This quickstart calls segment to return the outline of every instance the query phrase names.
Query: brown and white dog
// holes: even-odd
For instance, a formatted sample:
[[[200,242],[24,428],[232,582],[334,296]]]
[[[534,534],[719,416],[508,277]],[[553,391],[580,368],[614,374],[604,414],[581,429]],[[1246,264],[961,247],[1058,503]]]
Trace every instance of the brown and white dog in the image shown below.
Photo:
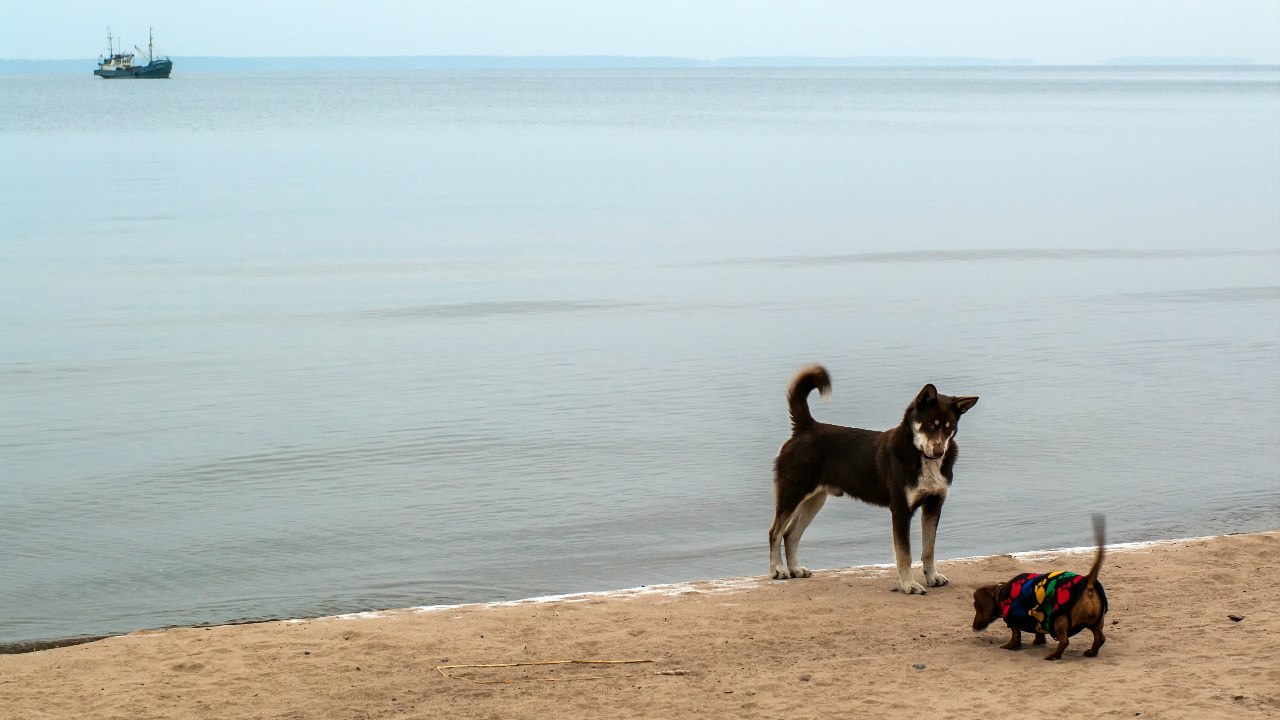
[[[829,495],[846,495],[873,505],[889,507],[892,518],[892,532],[899,591],[926,594],[926,588],[912,579],[909,528],[916,509],[922,509],[922,563],[927,587],[944,586],[949,580],[937,571],[934,562],[936,532],[942,507],[952,482],[952,470],[959,451],[954,439],[960,416],[975,405],[979,398],[940,395],[932,384],[925,385],[904,412],[900,425],[882,432],[815,422],[809,410],[806,397],[814,388],[828,396],[831,385],[827,371],[819,365],[801,370],[790,384],[788,396],[793,435],[782,446],[775,460],[775,517],[769,531],[771,576],[775,579],[809,577],[812,573],[797,561],[800,538]],[[784,544],[787,564],[784,569],[781,550]]]

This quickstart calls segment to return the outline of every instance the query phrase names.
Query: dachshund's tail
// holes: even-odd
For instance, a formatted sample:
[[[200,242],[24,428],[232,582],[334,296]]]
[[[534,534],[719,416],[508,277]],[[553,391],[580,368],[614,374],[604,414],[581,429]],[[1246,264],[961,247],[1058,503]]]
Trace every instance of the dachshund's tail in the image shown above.
[[[1097,552],[1095,560],[1086,578],[1086,588],[1092,590],[1096,584],[1105,554],[1105,517],[1101,514],[1094,514],[1092,517],[1097,548]]]

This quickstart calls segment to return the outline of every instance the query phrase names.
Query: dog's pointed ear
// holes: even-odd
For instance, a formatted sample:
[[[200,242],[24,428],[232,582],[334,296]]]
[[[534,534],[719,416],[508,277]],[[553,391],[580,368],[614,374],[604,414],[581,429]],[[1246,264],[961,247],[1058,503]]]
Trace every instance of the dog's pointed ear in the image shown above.
[[[938,395],[935,386],[931,383],[925,385],[919,392],[914,402],[915,406],[921,406],[937,401]]]
[[[978,396],[963,396],[954,398],[954,405],[958,413],[962,414],[974,406],[977,402],[979,398]]]

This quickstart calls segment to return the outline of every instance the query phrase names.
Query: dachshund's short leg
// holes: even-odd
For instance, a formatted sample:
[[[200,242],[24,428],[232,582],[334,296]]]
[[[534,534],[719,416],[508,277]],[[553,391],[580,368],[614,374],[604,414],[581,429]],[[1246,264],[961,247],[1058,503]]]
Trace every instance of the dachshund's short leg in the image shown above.
[[[1069,638],[1070,622],[1068,618],[1064,616],[1060,616],[1053,622],[1053,633],[1058,642],[1058,646],[1049,654],[1045,658],[1045,660],[1059,660],[1069,644]]]
[[[1022,647],[1021,631],[1015,628],[1011,628],[1011,638],[1005,645],[999,646],[1003,649],[1012,650],[1018,650]]]
[[[1093,634],[1093,643],[1091,647],[1082,654],[1088,657],[1096,657],[1101,647],[1105,642],[1105,636],[1103,632],[1101,619],[1098,623],[1090,628]]]

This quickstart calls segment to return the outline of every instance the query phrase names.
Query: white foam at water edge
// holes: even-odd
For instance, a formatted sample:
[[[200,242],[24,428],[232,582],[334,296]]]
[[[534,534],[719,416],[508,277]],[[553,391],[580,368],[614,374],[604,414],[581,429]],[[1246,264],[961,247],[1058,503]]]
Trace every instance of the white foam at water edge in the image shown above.
[[[1126,543],[1109,543],[1105,546],[1108,551],[1145,549],[1151,547],[1211,540],[1223,537],[1251,533],[1225,533],[1227,534],[1161,540],[1143,541],[1138,541]],[[1096,545],[1005,553],[1011,557],[1022,560],[1031,560],[1066,554],[1076,554],[1091,553],[1096,550]],[[973,556],[950,559],[944,562],[974,562],[1001,555]]]
[[[426,613],[467,608],[495,608],[558,602],[563,603],[577,603],[600,599],[630,598],[651,595],[676,596],[687,592],[716,593],[747,589],[774,582],[765,575],[642,586],[615,590],[548,595],[508,601],[431,605],[406,608],[398,612]],[[1096,550],[1096,546],[1073,547],[964,557],[940,560],[939,563],[977,562],[994,557],[1006,556],[1021,560],[1036,560],[1058,555],[1091,553]],[[1241,533],[1111,544],[1106,545],[1108,550],[1138,550],[1158,546],[1211,540]],[[872,575],[895,566],[891,563],[883,563],[844,568],[818,569],[823,572],[847,576],[861,576]],[[329,619],[358,620],[384,617],[396,611],[391,610],[382,612],[368,611],[312,619],[318,620]],[[290,619],[283,622],[302,623],[309,619]]]
[[[335,616],[336,618],[344,620],[367,619],[375,619],[383,616],[382,613],[375,611],[364,611],[362,612],[358,612],[343,614]]]
[[[624,589],[541,596],[508,601],[421,606],[406,609],[419,613],[471,607],[493,608],[556,602],[584,602],[596,599],[625,598],[649,595],[664,595],[673,596],[688,592],[724,592],[749,588],[761,584],[761,577],[745,577],[692,581],[679,583],[651,585]]]

